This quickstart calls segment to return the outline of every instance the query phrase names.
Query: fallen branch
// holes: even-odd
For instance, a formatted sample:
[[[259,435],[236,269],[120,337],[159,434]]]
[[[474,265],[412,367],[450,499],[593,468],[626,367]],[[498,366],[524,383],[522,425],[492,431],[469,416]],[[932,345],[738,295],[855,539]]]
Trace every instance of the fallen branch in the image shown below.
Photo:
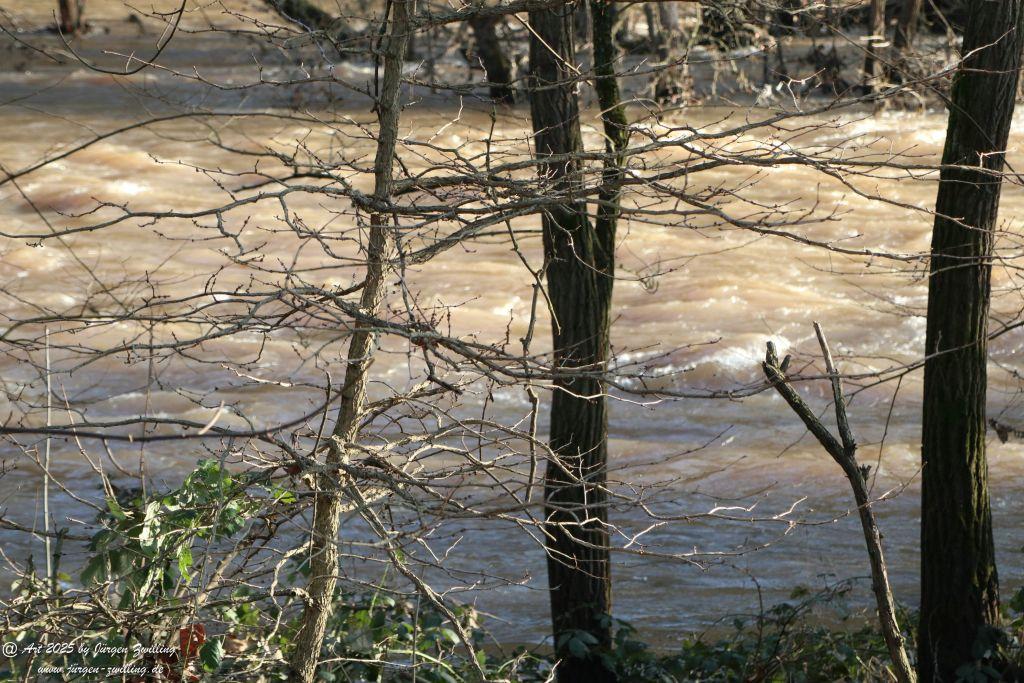
[[[814,327],[824,358],[827,372],[831,379],[839,439],[835,437],[790,384],[785,373],[788,366],[788,356],[780,365],[774,344],[768,341],[765,360],[761,366],[770,384],[785,400],[810,431],[842,469],[853,490],[863,530],[871,566],[872,587],[877,603],[880,624],[889,653],[892,659],[896,678],[899,683],[911,683],[917,680],[911,667],[895,612],[894,601],[882,550],[881,537],[871,509],[866,479],[870,466],[859,467],[856,460],[856,443],[847,417],[841,382],[820,324],[815,322]]]

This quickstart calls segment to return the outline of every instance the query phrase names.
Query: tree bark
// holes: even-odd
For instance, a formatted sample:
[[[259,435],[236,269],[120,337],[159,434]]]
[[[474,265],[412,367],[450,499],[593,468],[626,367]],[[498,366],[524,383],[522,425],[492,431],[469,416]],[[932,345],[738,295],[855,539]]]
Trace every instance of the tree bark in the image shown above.
[[[604,370],[608,356],[614,237],[599,218],[597,230],[588,219],[585,202],[571,198],[572,190],[580,184],[578,161],[572,157],[543,162],[553,155],[571,155],[582,151],[576,83],[572,5],[565,4],[530,12],[530,102],[537,158],[542,162],[540,171],[553,192],[568,196],[564,203],[547,210],[542,218],[546,275],[551,308],[555,363],[560,369]],[[607,446],[607,409],[604,383],[595,377],[558,378],[550,412],[550,444],[553,455],[547,462],[545,477],[545,525],[552,620],[560,683],[615,680],[613,673],[605,668],[599,654],[611,647],[611,590],[608,546],[606,480]],[[580,632],[589,633],[597,642],[588,644],[577,637]],[[595,62],[598,26],[595,16]],[[581,657],[580,644],[588,651]]]
[[[575,45],[580,46],[588,44],[591,40],[591,20],[589,4],[586,0],[579,0],[575,7],[574,23],[575,37]]]
[[[500,17],[492,16],[474,16],[468,22],[474,34],[476,53],[479,57],[486,74],[491,98],[497,103],[514,104],[514,92],[512,84],[512,65],[503,49],[495,29]]]
[[[315,677],[328,619],[331,613],[339,569],[338,562],[337,538],[344,499],[343,472],[318,474],[311,542],[310,575],[305,606],[290,663],[294,680],[311,683]],[[383,46],[384,68],[380,94],[376,105],[379,127],[374,169],[375,183],[373,198],[381,204],[390,200],[393,184],[393,162],[395,157],[401,108],[399,104],[403,60],[410,30],[409,20],[416,0],[391,0],[390,27]],[[326,461],[327,466],[338,466],[348,461],[347,444],[357,439],[374,339],[373,331],[362,323],[357,323],[350,342],[338,416]],[[386,213],[371,214],[367,254],[367,272],[359,307],[370,316],[376,313],[382,301],[388,272],[389,218]]]
[[[867,29],[869,37],[866,44],[866,52],[863,77],[865,90],[872,91],[876,88],[880,70],[876,44],[885,42],[885,0],[871,0]]]
[[[986,414],[987,328],[993,236],[998,212],[1004,156],[1010,128],[1024,38],[1024,0],[973,1],[961,53],[966,56],[954,79],[943,164],[972,167],[942,169],[937,198],[931,255],[924,378],[922,458],[921,599],[919,638],[919,674],[924,681],[955,681],[958,667],[973,660],[972,648],[980,632],[998,619],[998,582],[994,556],[985,447]]]
[[[59,27],[62,33],[72,35],[77,33],[81,27],[80,7],[79,0],[59,0]]]

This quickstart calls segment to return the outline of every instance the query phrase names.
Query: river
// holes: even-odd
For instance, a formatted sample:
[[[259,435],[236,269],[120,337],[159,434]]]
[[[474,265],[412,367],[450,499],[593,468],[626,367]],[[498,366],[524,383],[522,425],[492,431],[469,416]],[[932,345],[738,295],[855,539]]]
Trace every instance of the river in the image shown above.
[[[8,423],[41,424],[43,396],[38,346],[27,352],[18,342],[41,331],[16,325],[46,312],[101,311],[146,297],[152,287],[176,298],[203,291],[213,273],[222,292],[292,269],[342,287],[356,276],[350,264],[317,248],[302,248],[283,222],[281,204],[264,201],[235,210],[227,223],[243,243],[265,255],[272,268],[232,260],[232,241],[186,219],[128,223],[42,242],[17,237],[88,224],[95,216],[69,217],[105,201],[147,211],[195,211],[224,201],[224,189],[196,167],[237,171],[224,182],[242,184],[252,164],[212,142],[214,134],[230,144],[332,149],[368,169],[374,147],[358,127],[375,121],[364,99],[341,88],[222,90],[153,69],[128,79],[98,74],[73,64],[51,65],[9,45],[0,54],[0,164],[8,171],[24,168],[92,136],[153,115],[196,110],[235,111],[233,118],[175,120],[107,138],[0,189],[0,327],[8,331],[0,363],[0,412]],[[731,399],[628,397],[612,402],[610,456],[615,480],[658,485],[651,501],[664,513],[698,514],[720,504],[747,509],[737,516],[780,517],[773,523],[711,520],[665,523],[642,536],[651,552],[684,553],[691,549],[724,554],[708,566],[616,553],[615,613],[666,645],[731,613],[756,611],[759,585],[768,604],[785,599],[794,587],[868,574],[862,536],[848,513],[851,497],[841,473],[774,394]],[[693,393],[743,388],[758,380],[766,340],[772,340],[800,366],[819,361],[812,323],[819,320],[848,372],[869,373],[913,362],[922,356],[926,291],[921,262],[842,255],[793,241],[651,214],[627,217],[620,229],[612,340],[620,361],[650,358],[663,374],[656,388]],[[154,365],[119,353],[95,357],[145,333],[145,326],[120,323],[69,335],[53,329],[55,390],[59,423],[75,414],[110,419],[143,413],[207,421],[222,400],[231,406],[223,424],[268,424],[300,414],[319,398],[303,382],[322,382],[324,371],[294,338],[240,334],[210,341],[196,351],[196,363],[179,356]],[[766,169],[739,166],[713,170],[693,182],[743,188],[746,202],[835,212],[835,219],[799,228],[799,234],[853,248],[912,255],[927,250],[931,221],[925,210],[934,202],[935,182],[884,173],[850,180],[854,188],[892,201],[867,199],[804,164]],[[874,494],[893,493],[877,506],[897,598],[912,605],[916,599],[921,372],[880,383],[863,380],[849,410],[863,460],[877,465]],[[489,341],[523,336],[532,296],[530,276],[504,239],[495,237],[410,268],[407,287],[424,307],[436,307],[455,334]],[[451,550],[448,567],[487,572],[484,589],[457,594],[499,618],[491,627],[505,640],[535,642],[548,629],[543,550],[523,531],[489,522],[459,526],[463,541]],[[774,128],[754,129],[724,144],[755,148],[786,141],[847,154],[894,152],[919,164],[937,160],[945,134],[945,112],[928,108],[874,112],[856,109],[798,119],[799,135]],[[1007,595],[1024,581],[1024,446],[989,435],[992,500],[1002,587]],[[469,155],[481,153],[492,123],[487,107],[420,89],[408,94],[400,133]],[[1004,261],[994,271],[994,319],[1012,322],[1022,309],[1018,233],[1024,200],[1019,184],[1006,186],[1002,208]],[[1020,378],[1024,337],[1018,329],[991,343],[989,413],[1007,424],[1024,425]],[[6,468],[0,501],[5,517],[29,526],[40,521],[40,471],[8,440],[0,445]],[[200,64],[204,78],[223,84],[252,82],[255,67],[221,44],[206,50],[189,34],[162,56],[170,65]],[[53,453],[53,474],[88,501],[103,493],[76,444],[57,441]],[[664,122],[711,130],[769,115],[753,107],[693,106],[670,112]],[[173,486],[203,453],[167,444],[145,446],[145,468],[157,485]],[[310,227],[352,222],[351,206],[307,194],[289,205]],[[527,107],[499,111],[492,134],[513,154],[526,154]],[[407,384],[411,365],[399,346],[386,346],[373,368],[376,383]],[[492,418],[519,421],[529,407],[521,388],[495,391]],[[63,491],[53,491],[51,503],[59,527],[94,514]],[[651,521],[625,505],[610,515],[622,531],[617,548]],[[516,219],[527,259],[539,264],[538,218]],[[33,547],[22,533],[1,532],[5,554],[22,561]],[[257,111],[283,112],[290,106],[331,126],[254,116]],[[1009,158],[1017,166],[1024,162],[1024,118],[1017,116]],[[592,107],[583,112],[587,145],[599,148],[598,114]],[[373,67],[348,64],[337,78],[368,81]],[[808,399],[825,409],[827,387],[815,381],[806,385]],[[138,466],[139,445],[113,445],[120,460]],[[430,156],[405,147],[403,160],[414,173]],[[345,180],[365,192],[372,187],[370,174],[351,172]],[[84,39],[89,58],[102,59],[102,35]],[[480,410],[483,393],[465,396],[465,411]],[[250,362],[245,378],[218,362]],[[31,16],[33,3],[13,3],[11,13]],[[549,346],[542,319],[536,347]],[[630,116],[645,122],[643,106],[635,105]],[[658,161],[671,164],[673,150],[663,150]],[[767,549],[735,553],[765,542]]]

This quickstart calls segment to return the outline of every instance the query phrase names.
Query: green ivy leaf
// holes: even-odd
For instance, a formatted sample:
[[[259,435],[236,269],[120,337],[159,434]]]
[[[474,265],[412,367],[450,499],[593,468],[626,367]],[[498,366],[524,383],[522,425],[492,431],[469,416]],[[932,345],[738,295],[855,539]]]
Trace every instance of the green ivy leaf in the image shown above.
[[[570,652],[574,657],[581,658],[585,658],[589,653],[589,649],[583,641],[577,637],[573,637],[568,640],[567,646]]]
[[[213,673],[219,669],[223,660],[224,654],[223,640],[214,638],[208,641],[200,648],[199,655],[200,661],[205,671]]]
[[[107,574],[106,554],[101,554],[93,557],[87,564],[81,575],[81,579],[83,584],[87,585],[94,582],[99,582],[106,578]]]
[[[178,555],[178,568],[181,575],[185,582],[189,582],[191,579],[189,570],[190,570],[193,562],[193,558],[191,550],[188,546],[182,546]]]
[[[113,517],[119,521],[123,521],[127,519],[127,516],[116,499],[111,497],[106,499],[108,509]]]

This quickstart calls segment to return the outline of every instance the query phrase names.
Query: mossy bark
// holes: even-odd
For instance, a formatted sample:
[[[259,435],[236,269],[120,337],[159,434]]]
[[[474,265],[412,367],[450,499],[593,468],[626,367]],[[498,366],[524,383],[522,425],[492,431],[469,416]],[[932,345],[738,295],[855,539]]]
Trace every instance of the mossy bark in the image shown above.
[[[1004,162],[1024,42],[1024,0],[973,1],[962,52],[966,57],[954,79],[943,165],[951,165],[941,172],[932,242],[924,380],[922,454],[921,603],[918,664],[921,681],[955,681],[957,668],[973,659],[972,649],[979,634],[998,619],[998,583],[994,555],[985,445],[986,416],[987,324],[994,239]]]

